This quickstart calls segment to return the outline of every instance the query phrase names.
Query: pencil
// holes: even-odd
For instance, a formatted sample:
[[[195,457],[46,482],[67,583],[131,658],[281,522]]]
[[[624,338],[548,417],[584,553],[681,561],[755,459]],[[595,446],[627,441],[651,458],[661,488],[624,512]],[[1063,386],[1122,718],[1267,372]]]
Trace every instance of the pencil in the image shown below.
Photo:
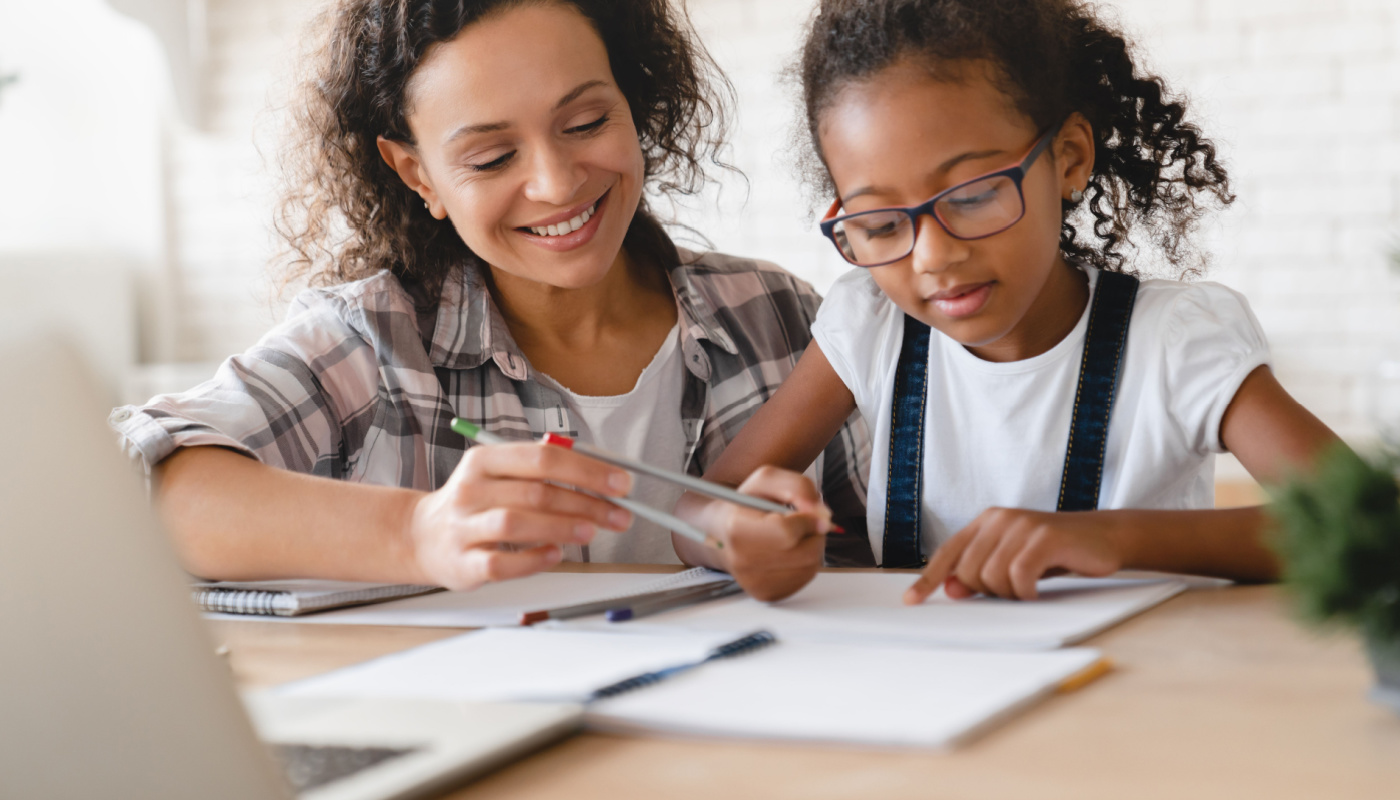
[[[628,498],[612,497],[571,486],[566,488],[600,499],[629,511],[636,516],[666,528],[690,540],[719,549],[723,549],[723,543],[681,519]],[[483,430],[479,426],[460,418],[454,418],[450,424],[452,430],[472,440],[486,445],[509,444],[515,442]]]

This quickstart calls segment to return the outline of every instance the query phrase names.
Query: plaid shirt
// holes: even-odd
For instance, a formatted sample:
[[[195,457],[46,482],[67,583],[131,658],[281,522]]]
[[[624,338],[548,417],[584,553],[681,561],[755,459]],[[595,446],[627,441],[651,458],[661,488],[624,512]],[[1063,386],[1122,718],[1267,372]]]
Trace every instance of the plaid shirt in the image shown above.
[[[530,367],[476,269],[464,269],[445,283],[436,312],[419,309],[401,283],[387,271],[357,282],[303,292],[291,305],[287,319],[247,352],[226,361],[213,379],[183,394],[159,396],[145,406],[114,409],[109,422],[121,434],[123,449],[147,471],[179,447],[212,445],[233,449],[272,466],[343,480],[433,490],[444,484],[470,443],[447,427],[453,415],[466,418],[503,437],[527,441],[549,432],[576,435],[565,399]],[[821,299],[810,286],[773,265],[713,253],[695,254],[679,250],[680,260],[668,272],[678,305],[686,377],[681,406],[688,472],[700,476],[788,375],[811,338],[810,327]],[[849,536],[829,537],[828,562],[839,565],[873,564],[865,534],[865,500],[870,446],[866,426],[855,414],[809,471]]]

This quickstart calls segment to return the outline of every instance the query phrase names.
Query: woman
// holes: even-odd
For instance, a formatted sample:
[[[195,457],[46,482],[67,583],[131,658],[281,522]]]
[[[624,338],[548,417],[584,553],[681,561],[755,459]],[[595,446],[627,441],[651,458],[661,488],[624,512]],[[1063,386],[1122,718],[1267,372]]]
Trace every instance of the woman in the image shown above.
[[[614,497],[633,490],[629,474],[564,450],[526,442],[550,431],[577,436],[657,465],[700,474],[789,371],[806,344],[818,299],[809,287],[773,266],[677,250],[645,207],[644,191],[691,193],[704,181],[700,161],[719,152],[722,104],[705,77],[709,62],[665,0],[492,1],[348,0],[329,12],[330,34],[302,116],[301,163],[280,220],[301,271],[329,287],[301,294],[284,323],[194,391],[113,413],[126,448],[158,478],[161,505],[188,570],[218,580],[301,576],[437,584],[459,589],[534,573],[561,560],[676,561],[669,536],[570,486]],[[832,553],[836,562],[862,559],[864,428],[848,423],[817,468],[829,507],[798,474],[757,472],[743,488],[794,504],[795,514],[750,517],[750,525],[798,548],[820,547],[833,519],[852,528],[855,553]],[[446,426],[455,414],[523,444],[473,448]],[[641,484],[632,496],[668,510],[680,493],[669,486]]]

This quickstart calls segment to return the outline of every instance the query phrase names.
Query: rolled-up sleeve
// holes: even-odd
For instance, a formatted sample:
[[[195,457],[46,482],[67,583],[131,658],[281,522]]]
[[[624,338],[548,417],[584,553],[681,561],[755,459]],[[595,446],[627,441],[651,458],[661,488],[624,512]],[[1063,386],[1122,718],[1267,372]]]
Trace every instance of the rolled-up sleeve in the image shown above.
[[[216,446],[234,450],[271,466],[330,477],[342,477],[349,455],[344,434],[346,427],[371,416],[379,393],[379,370],[374,350],[357,330],[342,299],[312,291],[298,297],[285,320],[248,351],[224,361],[212,379],[184,393],[158,396],[145,405],[114,409],[108,421],[119,434],[124,452],[149,475],[154,466],[181,447]]]

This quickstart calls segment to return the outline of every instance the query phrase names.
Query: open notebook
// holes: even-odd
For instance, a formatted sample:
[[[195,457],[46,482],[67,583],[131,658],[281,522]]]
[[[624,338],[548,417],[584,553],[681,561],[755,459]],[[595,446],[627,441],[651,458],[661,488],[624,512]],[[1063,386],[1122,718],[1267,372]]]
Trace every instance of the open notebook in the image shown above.
[[[1037,653],[918,649],[780,641],[748,655],[706,664],[682,675],[589,705],[585,719],[593,728],[690,736],[807,741],[942,749],[964,741],[1046,695],[1105,670],[1099,651],[1082,647]],[[280,697],[413,698],[443,700],[577,700],[595,689],[641,673],[693,660],[733,637],[711,633],[661,633],[647,636],[532,628],[484,630],[449,639],[274,689]]]

